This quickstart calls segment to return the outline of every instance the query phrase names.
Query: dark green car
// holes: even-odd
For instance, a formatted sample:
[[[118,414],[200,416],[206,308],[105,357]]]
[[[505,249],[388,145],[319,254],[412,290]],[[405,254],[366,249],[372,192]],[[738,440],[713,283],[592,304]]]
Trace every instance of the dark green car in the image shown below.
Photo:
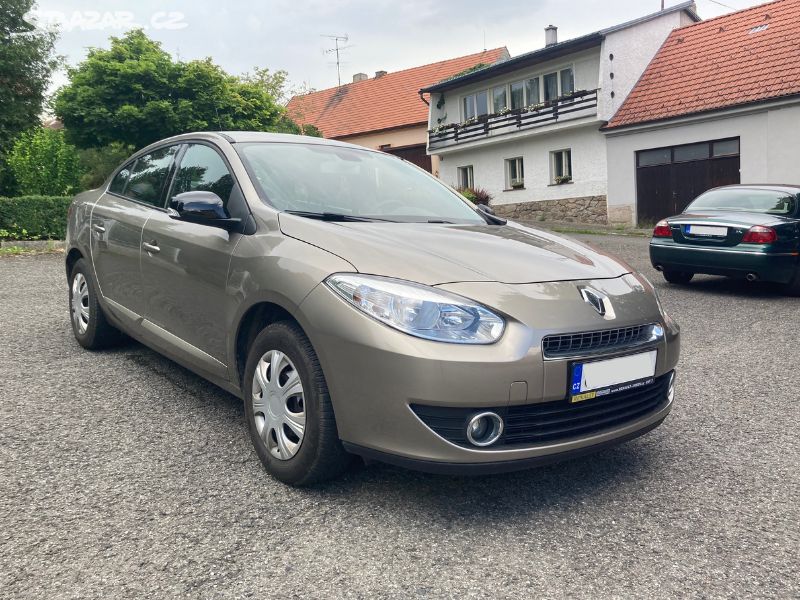
[[[660,221],[655,227],[650,245],[651,264],[671,283],[687,284],[696,273],[744,278],[750,281],[761,280],[783,284],[789,293],[800,295],[800,186],[778,185],[735,185],[712,189],[697,197],[682,214]]]

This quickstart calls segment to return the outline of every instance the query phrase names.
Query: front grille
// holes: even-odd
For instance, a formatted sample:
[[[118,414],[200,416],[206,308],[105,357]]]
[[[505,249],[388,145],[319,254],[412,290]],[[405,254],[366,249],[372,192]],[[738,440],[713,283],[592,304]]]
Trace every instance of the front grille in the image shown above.
[[[595,434],[608,430],[618,428],[654,413],[663,408],[667,402],[667,394],[671,372],[657,378],[650,385],[577,403],[570,403],[566,399],[559,401],[499,408],[460,408],[411,405],[412,409],[423,422],[440,436],[453,443],[478,450],[467,441],[465,431],[467,423],[472,416],[485,410],[492,410],[501,416],[505,423],[504,434],[488,449],[501,449],[505,446],[534,446],[538,444],[555,443]]]
[[[561,358],[571,356],[577,356],[612,350],[622,350],[654,340],[654,333],[657,326],[652,324],[647,324],[596,331],[544,336],[542,343],[544,358]]]

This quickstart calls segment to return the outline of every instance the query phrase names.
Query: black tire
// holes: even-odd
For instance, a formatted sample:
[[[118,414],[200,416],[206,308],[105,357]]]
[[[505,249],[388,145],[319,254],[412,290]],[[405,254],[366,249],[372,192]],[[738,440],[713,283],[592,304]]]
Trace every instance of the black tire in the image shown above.
[[[243,388],[245,403],[245,416],[252,443],[267,472],[280,481],[295,486],[307,486],[335,478],[343,473],[354,458],[345,451],[339,439],[334,413],[327,386],[318,358],[308,338],[296,322],[284,321],[269,325],[257,336],[251,345],[244,374]],[[303,387],[305,422],[304,435],[294,456],[286,460],[274,458],[258,431],[253,403],[253,390],[255,369],[260,359],[270,351],[282,351],[294,365]]]
[[[691,272],[668,270],[661,271],[664,278],[668,283],[675,284],[683,285],[687,284],[691,281],[695,274]]]
[[[125,337],[121,332],[109,323],[98,301],[98,296],[89,266],[85,259],[81,258],[73,266],[69,279],[68,295],[70,315],[70,321],[74,335],[79,344],[89,350],[99,350],[119,344]],[[88,310],[88,322],[82,332],[75,316],[73,306],[73,291],[75,279],[80,274],[85,282],[88,296],[84,305]]]
[[[791,296],[800,296],[800,267],[798,267],[793,278],[789,283],[785,284],[783,289],[785,294]]]

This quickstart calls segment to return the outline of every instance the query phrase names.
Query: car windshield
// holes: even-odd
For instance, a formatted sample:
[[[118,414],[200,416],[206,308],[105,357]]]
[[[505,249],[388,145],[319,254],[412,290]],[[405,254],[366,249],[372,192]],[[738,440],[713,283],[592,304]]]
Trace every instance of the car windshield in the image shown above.
[[[795,213],[796,201],[795,196],[782,192],[760,189],[738,188],[728,188],[710,191],[700,196],[687,208],[686,213],[695,210],[718,210],[765,213],[779,215],[787,215]]]
[[[344,215],[355,220],[379,220],[397,222],[441,222],[465,224],[486,224],[485,220],[462,198],[434,177],[404,161],[392,156],[372,151],[322,144],[274,143],[237,144],[237,149],[263,199],[278,210],[303,213],[307,216],[317,215],[329,218]]]

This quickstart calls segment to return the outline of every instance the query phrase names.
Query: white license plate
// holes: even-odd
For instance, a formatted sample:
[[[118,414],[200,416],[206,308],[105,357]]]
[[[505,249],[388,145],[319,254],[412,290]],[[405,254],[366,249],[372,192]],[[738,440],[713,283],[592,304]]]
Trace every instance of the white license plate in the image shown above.
[[[710,226],[692,225],[687,225],[687,233],[694,235],[705,236],[726,237],[728,232],[727,227]]]
[[[622,357],[583,363],[576,363],[572,364],[570,398],[570,402],[578,402],[591,399],[612,393],[643,386],[653,382],[655,373],[657,354],[656,350]]]

